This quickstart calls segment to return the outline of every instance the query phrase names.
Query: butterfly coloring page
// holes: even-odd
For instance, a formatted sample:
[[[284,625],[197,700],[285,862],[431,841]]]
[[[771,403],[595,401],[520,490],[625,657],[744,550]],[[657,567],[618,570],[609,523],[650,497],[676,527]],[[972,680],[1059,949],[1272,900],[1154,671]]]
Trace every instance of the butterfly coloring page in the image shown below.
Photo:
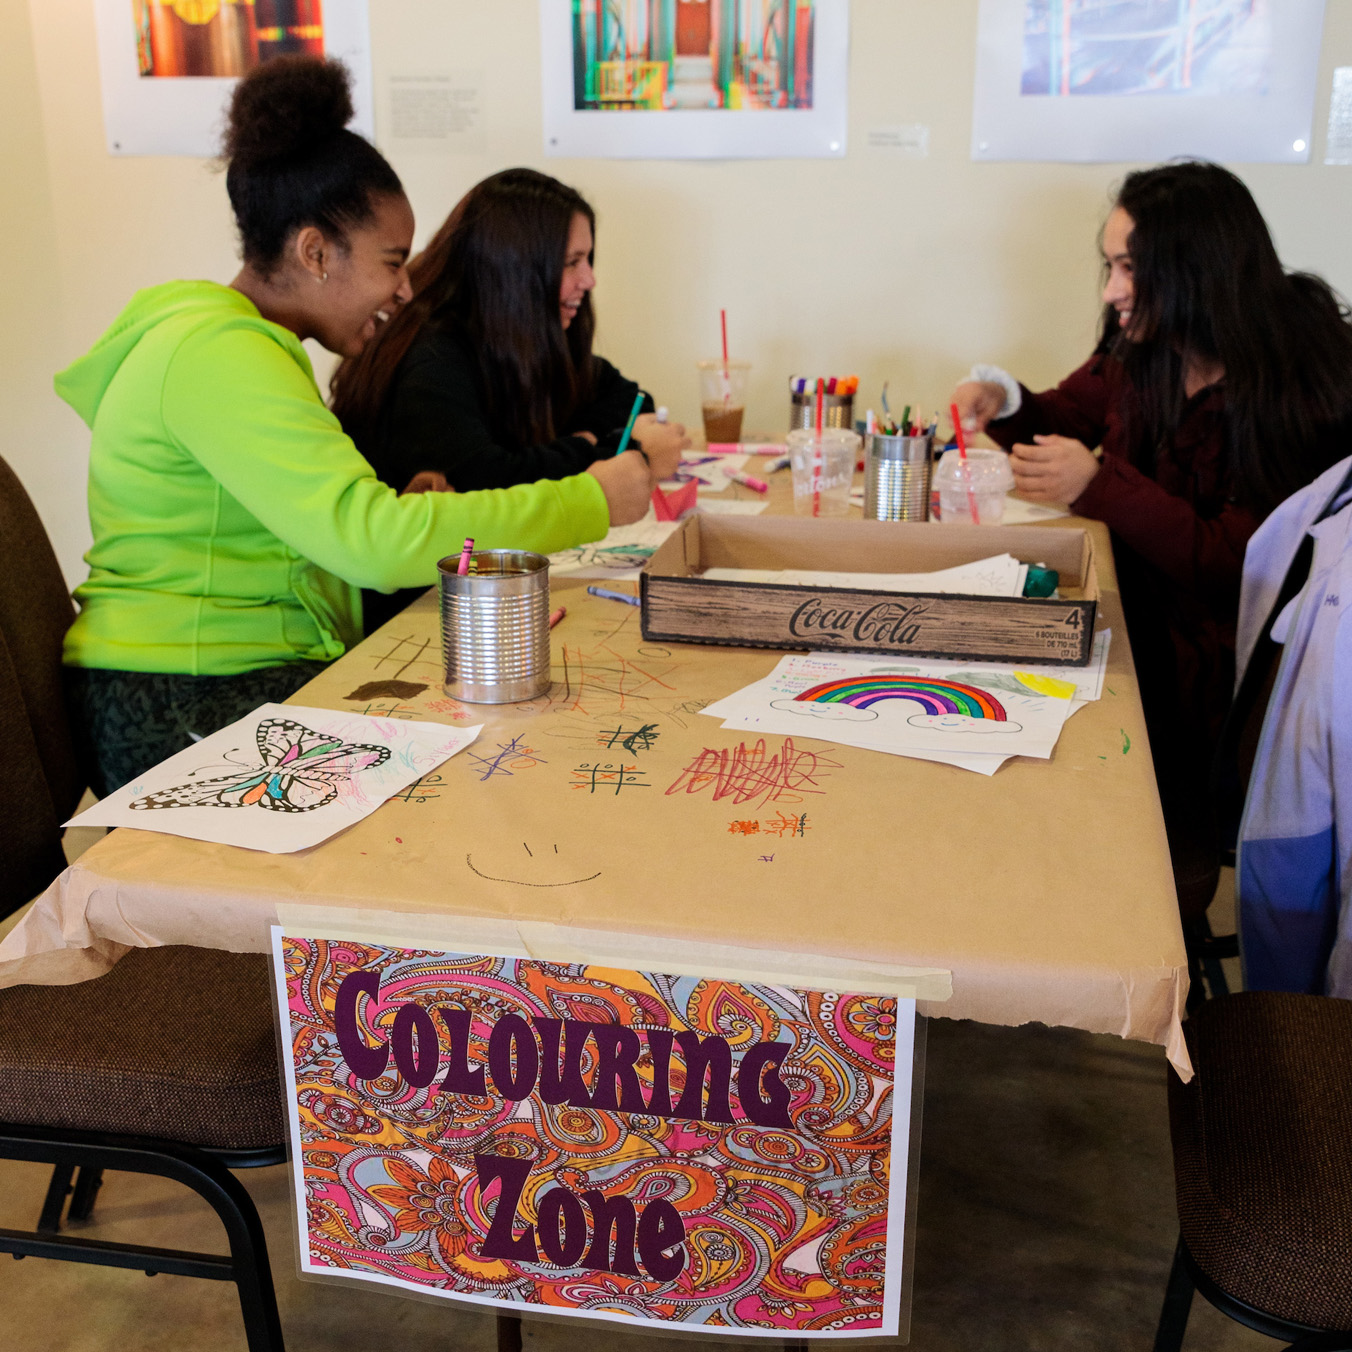
[[[286,853],[311,847],[355,823],[473,742],[480,730],[273,704],[267,705],[157,765],[67,824],[125,826],[275,853]]]

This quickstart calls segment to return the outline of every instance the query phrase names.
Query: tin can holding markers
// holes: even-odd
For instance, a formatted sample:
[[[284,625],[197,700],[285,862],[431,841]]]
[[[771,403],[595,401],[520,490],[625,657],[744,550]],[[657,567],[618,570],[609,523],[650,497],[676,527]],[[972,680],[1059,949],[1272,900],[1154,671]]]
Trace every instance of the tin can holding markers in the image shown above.
[[[931,436],[893,436],[874,433],[866,439],[863,515],[865,519],[892,521],[923,522],[929,518],[932,462],[932,440]]]
[[[852,430],[854,425],[854,394],[824,394],[822,426],[826,428]],[[816,426],[816,389],[808,389],[802,392],[791,392],[790,430],[811,429]]]
[[[458,575],[459,556],[444,558],[438,565],[445,694],[466,703],[503,704],[530,700],[546,692],[550,686],[549,565],[547,557],[530,551],[490,550],[471,553],[467,573]]]

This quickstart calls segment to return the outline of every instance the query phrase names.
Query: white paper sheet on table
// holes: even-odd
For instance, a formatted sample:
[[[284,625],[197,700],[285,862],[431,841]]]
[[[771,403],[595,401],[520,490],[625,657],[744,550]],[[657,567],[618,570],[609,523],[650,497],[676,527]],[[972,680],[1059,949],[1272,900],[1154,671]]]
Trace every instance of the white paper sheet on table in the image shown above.
[[[711,707],[744,724],[748,720],[770,732],[815,736],[849,745],[904,754],[911,750],[1050,757],[1076,691],[1075,685],[1058,677],[1040,677],[1008,664],[973,676],[978,698],[962,691],[969,684],[928,670],[926,664],[880,656],[820,653],[783,657],[769,677]],[[844,681],[852,684],[847,697],[827,688]]]
[[[679,526],[680,522],[659,522],[650,508],[646,517],[631,525],[612,528],[601,541],[551,555],[550,566],[553,575],[585,579],[601,579],[620,580],[636,578],[653,553]]]
[[[1027,665],[1016,668],[1024,675],[1072,684],[1074,689],[1065,718],[1101,697],[1111,640],[1111,630],[1104,629],[1095,636],[1090,663],[1083,667]],[[776,698],[774,674],[705,708],[703,714],[724,719],[723,727],[733,730],[794,731],[794,727],[772,718],[770,727],[764,712]],[[888,659],[867,659],[898,675],[921,675],[980,686],[985,678],[1008,675],[1013,669],[1007,664],[954,661],[894,662]],[[992,776],[1011,755],[1006,751],[930,750],[914,746],[905,749],[879,744],[867,748],[946,764]],[[851,745],[864,745],[841,735],[837,725],[828,732],[824,729],[815,735]],[[809,657],[829,662],[839,660],[838,654],[814,653]]]
[[[474,741],[480,729],[269,703],[145,772],[65,825],[128,827],[273,853],[287,853],[310,848],[359,821]]]
[[[1067,507],[1046,503],[1035,503],[1026,501],[1011,494],[1006,495],[1002,525],[1037,524],[1056,519],[1068,517],[1071,513]]]
[[[767,510],[769,503],[764,499],[732,498],[724,499],[700,497],[697,512],[715,515],[758,516]]]
[[[729,473],[742,470],[749,458],[748,454],[706,454],[699,452],[693,452],[682,458],[676,475],[662,483],[669,490],[693,479],[700,481],[700,493],[719,493],[729,488],[732,482],[728,477]]]
[[[771,570],[720,568],[709,569],[700,575],[707,580],[815,587],[836,587],[887,591],[1010,597],[1021,597],[1028,567],[1006,553],[947,569],[912,574],[892,573],[858,573],[789,569]]]

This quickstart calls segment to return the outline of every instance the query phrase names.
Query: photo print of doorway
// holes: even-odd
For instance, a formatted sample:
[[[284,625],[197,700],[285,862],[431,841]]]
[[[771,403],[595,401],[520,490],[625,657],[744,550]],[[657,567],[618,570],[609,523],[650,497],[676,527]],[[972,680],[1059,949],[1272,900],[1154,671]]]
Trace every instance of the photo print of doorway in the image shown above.
[[[574,108],[579,111],[812,110],[816,0],[573,0]]]

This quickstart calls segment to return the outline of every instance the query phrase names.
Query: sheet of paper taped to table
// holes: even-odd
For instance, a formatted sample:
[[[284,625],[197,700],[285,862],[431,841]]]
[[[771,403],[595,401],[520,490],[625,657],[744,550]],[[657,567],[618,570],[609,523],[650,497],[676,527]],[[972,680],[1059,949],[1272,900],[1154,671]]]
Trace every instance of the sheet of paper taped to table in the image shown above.
[[[699,713],[712,702],[769,674],[777,655],[760,651],[644,643],[636,610],[587,596],[584,583],[556,582],[555,598],[569,613],[553,635],[554,685],[540,700],[499,708],[465,706],[442,692],[435,595],[426,596],[298,694],[300,704],[484,728],[476,744],[342,835],[303,855],[271,857],[265,872],[245,850],[120,831],[97,845],[48,892],[0,948],[0,981],[78,979],[131,944],[187,942],[262,952],[279,903],[546,923],[644,937],[953,971],[953,997],[935,1012],[1005,1024],[1036,1020],[1160,1042],[1187,1069],[1179,1021],[1187,976],[1169,860],[1128,645],[1112,644],[1101,698],[1066,722],[1051,762],[1015,760],[990,779],[947,766],[869,752],[819,738],[725,730]],[[1105,532],[1097,526],[1105,621],[1122,633]]]

